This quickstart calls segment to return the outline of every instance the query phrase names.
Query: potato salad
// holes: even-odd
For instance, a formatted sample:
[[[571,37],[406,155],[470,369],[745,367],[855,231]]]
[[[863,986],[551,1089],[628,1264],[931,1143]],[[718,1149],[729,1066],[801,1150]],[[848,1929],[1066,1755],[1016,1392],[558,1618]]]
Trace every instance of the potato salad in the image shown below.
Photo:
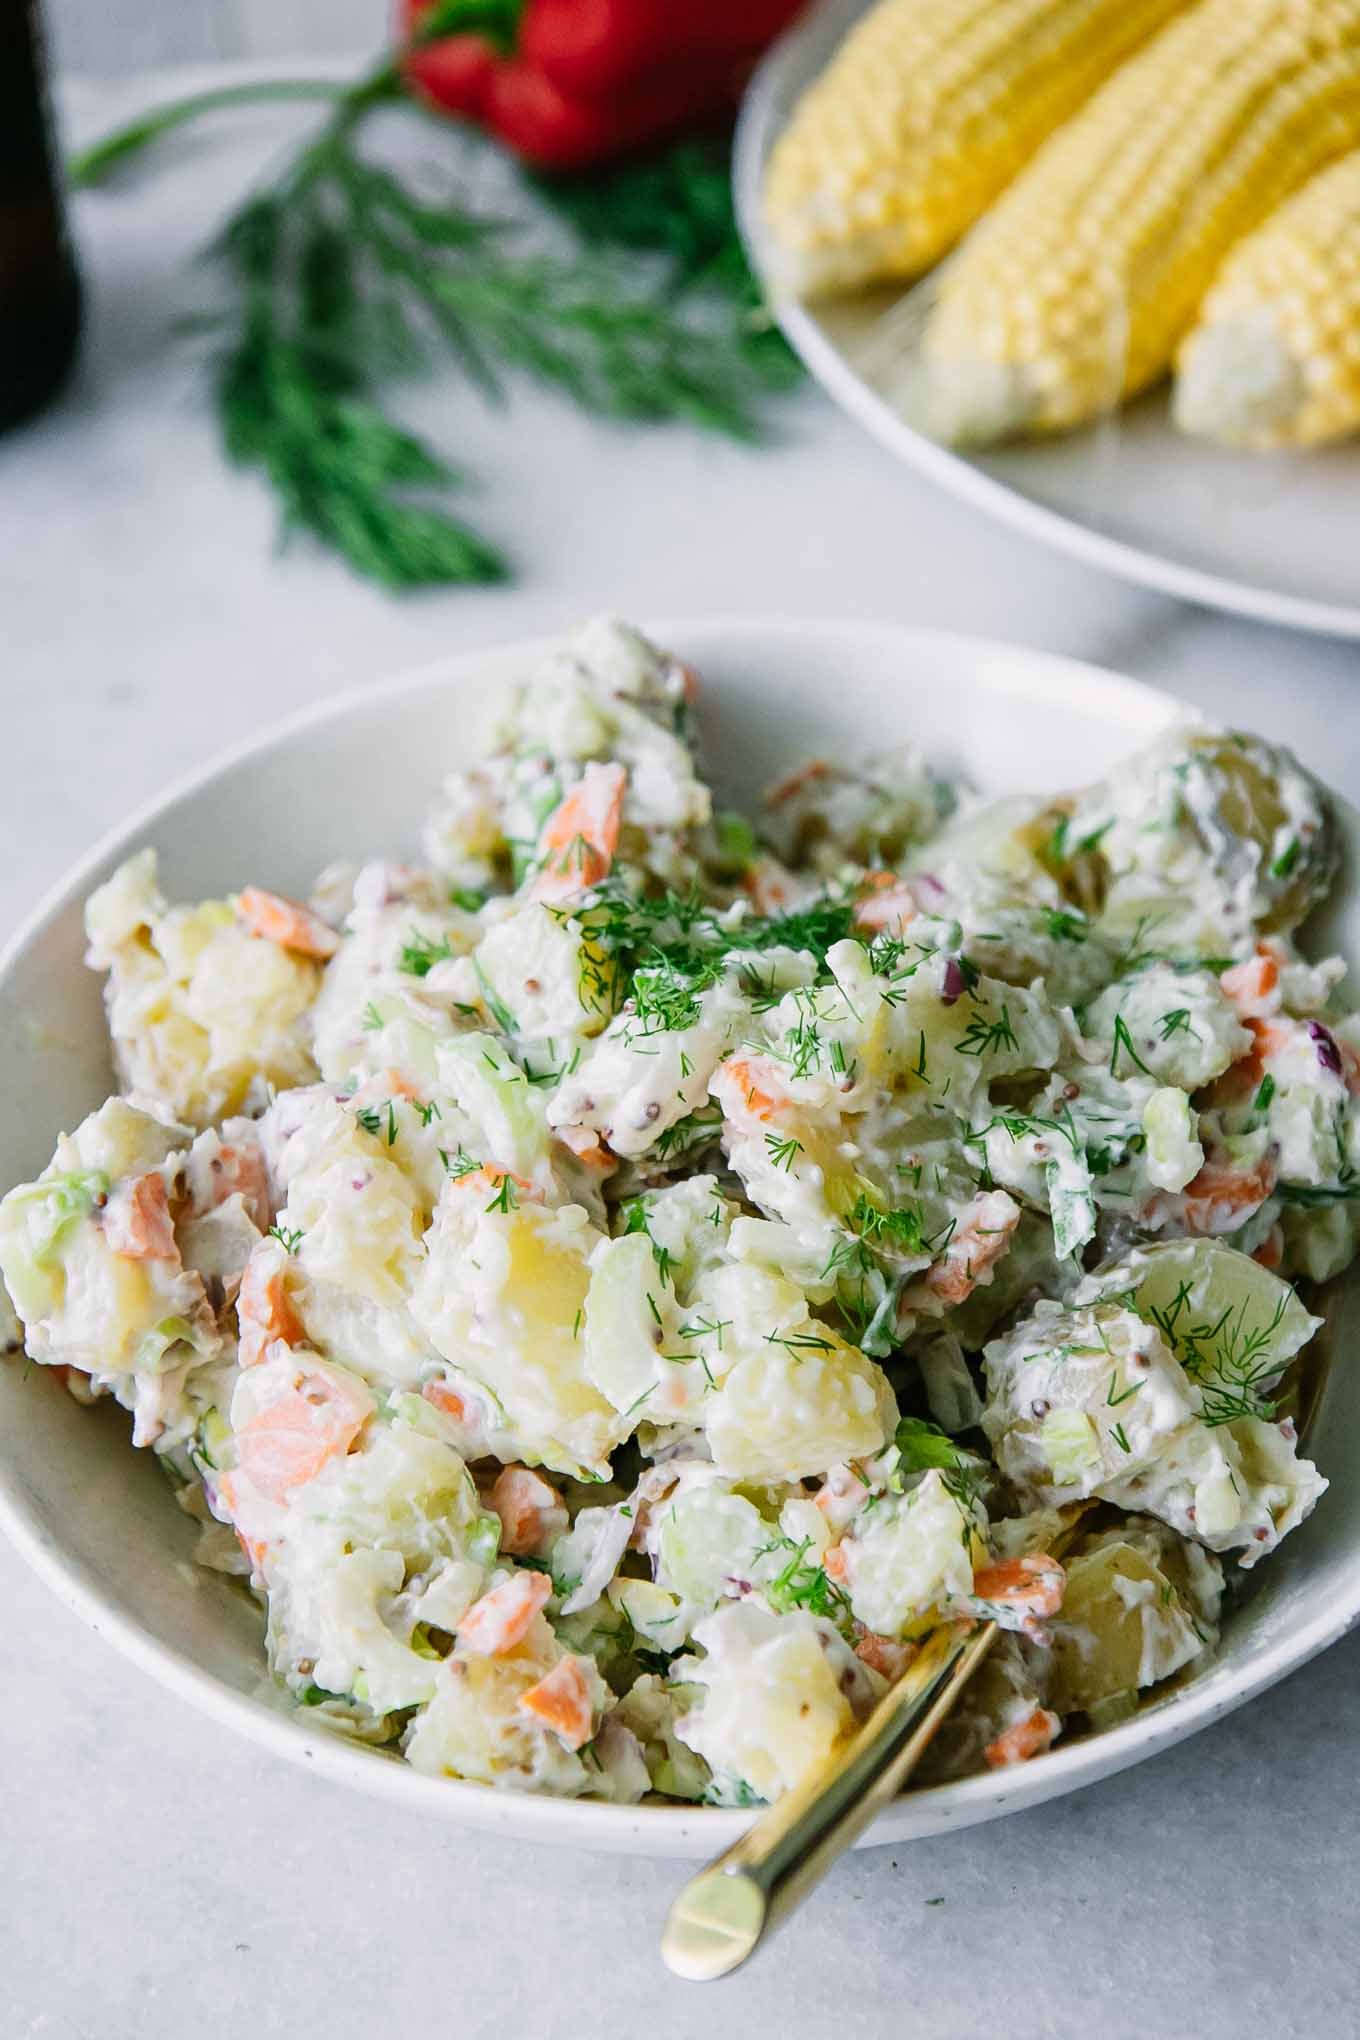
[[[327,869],[304,904],[246,867],[234,897],[175,905],[148,847],[88,901],[89,964],[104,975],[118,1093],[58,1140],[49,1166],[0,1202],[0,1265],[30,1356],[82,1400],[115,1397],[198,1527],[199,1556],[258,1600],[271,1672],[310,1718],[439,1776],[544,1793],[750,1805],[779,1796],[854,1729],[943,1618],[995,1618],[1006,1632],[931,1755],[935,1776],[1038,1759],[1060,1736],[1109,1726],[1214,1649],[1224,1597],[1310,1512],[1327,1484],[1298,1447],[1316,1317],[1301,1296],[1351,1262],[1360,1229],[1360,1018],[1345,1009],[1339,959],[1306,960],[1292,938],[1335,874],[1327,797],[1284,750],[1195,723],[1173,728],[1099,785],[991,803],[914,752],[804,764],[747,816],[718,809],[699,768],[700,678],[625,623],[597,620],[527,677],[486,760],[449,774],[432,812],[393,857]],[[1091,1504],[1061,1561],[1048,1549],[1073,1502]]]

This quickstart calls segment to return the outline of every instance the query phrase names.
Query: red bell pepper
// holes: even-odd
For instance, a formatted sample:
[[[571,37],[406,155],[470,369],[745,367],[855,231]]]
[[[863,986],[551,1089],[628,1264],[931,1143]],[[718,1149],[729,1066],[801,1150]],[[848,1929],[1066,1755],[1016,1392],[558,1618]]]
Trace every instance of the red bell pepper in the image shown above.
[[[401,0],[399,24],[402,42],[401,68],[404,79],[416,94],[439,111],[479,120],[483,115],[493,73],[504,56],[504,45],[478,25],[429,39],[424,29],[432,13],[439,11],[439,0]]]
[[[615,101],[566,97],[543,71],[520,58],[501,64],[494,73],[484,111],[485,124],[524,161],[542,170],[573,170],[626,153],[649,142],[662,140],[731,110],[741,77],[729,65],[717,73],[708,67],[675,72],[663,82]]]
[[[416,46],[403,55],[401,67],[404,80],[417,95],[438,110],[476,120],[484,117],[494,74],[503,60],[500,53],[488,39],[475,33],[463,33]]]
[[[518,35],[518,50],[567,96],[582,99],[615,97],[642,80],[657,82],[676,65],[697,68],[707,64],[715,73],[734,58],[751,58],[799,13],[806,0],[526,0]]]
[[[799,10],[802,0],[527,0],[516,23],[515,0],[401,0],[409,42],[401,67],[412,88],[440,110],[482,122],[525,161],[542,170],[575,170],[668,138],[730,112],[760,47]],[[475,25],[420,41],[420,32],[433,13]]]

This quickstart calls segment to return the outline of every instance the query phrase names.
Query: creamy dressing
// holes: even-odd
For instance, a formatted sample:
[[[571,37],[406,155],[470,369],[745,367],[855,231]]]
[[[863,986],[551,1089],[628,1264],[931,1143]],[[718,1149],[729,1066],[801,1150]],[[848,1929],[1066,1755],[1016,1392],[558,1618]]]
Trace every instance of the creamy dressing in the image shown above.
[[[150,849],[133,858],[88,902],[89,962],[104,974],[120,1094],[59,1141],[47,1171],[0,1202],[0,1266],[31,1358],[62,1369],[80,1400],[113,1394],[175,1477],[209,1565],[245,1575],[265,1609],[270,1669],[317,1721],[400,1752],[420,1770],[514,1789],[751,1804],[787,1789],[837,1745],[943,1616],[994,1616],[1007,1631],[940,1751],[944,1769],[1034,1759],[1068,1723],[1104,1720],[1212,1646],[1226,1555],[1245,1568],[1275,1548],[1326,1488],[1274,1406],[1313,1324],[1289,1279],[1334,1274],[1355,1254],[1360,1208],[1360,1021],[1341,1010],[1341,963],[1302,959],[1289,937],[1333,871],[1325,797],[1283,751],[1198,727],[1170,732],[1096,788],[989,804],[908,749],[866,764],[817,759],[784,780],[753,818],[717,814],[695,748],[696,676],[628,625],[600,619],[525,677],[486,760],[448,775],[419,851],[330,867],[306,905],[260,890],[179,907],[165,900]],[[1105,1505],[1063,1570],[1041,1554],[1074,1498]]]

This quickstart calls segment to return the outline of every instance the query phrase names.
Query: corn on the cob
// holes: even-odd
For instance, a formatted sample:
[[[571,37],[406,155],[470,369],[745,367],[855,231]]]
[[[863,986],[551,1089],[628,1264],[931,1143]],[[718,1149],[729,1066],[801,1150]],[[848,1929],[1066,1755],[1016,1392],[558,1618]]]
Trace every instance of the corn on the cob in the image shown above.
[[[994,440],[1018,431],[1055,431],[1090,419],[1161,376],[1225,253],[1320,166],[1360,143],[1360,0],[1203,0],[1125,65],[1041,151],[942,272],[904,400],[912,417],[934,436],[956,442]]]
[[[912,276],[930,265],[955,242],[1053,130],[1134,50],[1186,4],[1186,0],[880,0],[851,32],[823,75],[804,95],[772,153],[764,197],[774,265],[781,281],[800,294],[848,288],[879,278]]]
[[[1173,409],[1176,422],[1184,431],[1235,446],[1258,448],[1314,445],[1360,431],[1360,153],[1358,149],[1316,176],[1230,253],[1202,306],[1198,320],[1178,352]]]

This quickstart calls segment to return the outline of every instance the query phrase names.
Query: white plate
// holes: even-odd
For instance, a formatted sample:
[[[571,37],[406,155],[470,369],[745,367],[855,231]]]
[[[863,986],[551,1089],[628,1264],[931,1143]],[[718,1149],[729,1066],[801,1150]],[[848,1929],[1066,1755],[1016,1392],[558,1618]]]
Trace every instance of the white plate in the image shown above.
[[[304,892],[320,865],[343,853],[413,848],[417,820],[445,770],[478,755],[498,698],[544,648],[540,643],[465,655],[391,684],[343,696],[290,721],[172,790],[98,847],[29,921],[0,957],[0,1183],[31,1177],[48,1159],[55,1134],[101,1102],[112,1084],[98,981],[83,965],[82,901],[130,850],[154,842],[173,898],[219,895],[252,880]],[[423,1777],[395,1759],[317,1731],[265,1679],[259,1613],[239,1590],[188,1563],[194,1536],[150,1453],[132,1453],[122,1412],[77,1406],[46,1369],[0,1364],[0,1524],[66,1603],[162,1682],[280,1755],[438,1817],[526,1837],[643,1853],[703,1855],[729,1843],[747,1822],[742,1813],[668,1806],[632,1808],[534,1798]],[[1145,686],[1072,661],[941,634],[837,624],[747,620],[657,626],[657,634],[703,675],[702,732],[723,798],[744,798],[813,753],[873,752],[910,736],[996,793],[1057,788],[1099,774],[1175,716],[1176,703]],[[1211,1722],[1336,1639],[1360,1612],[1360,1370],[1334,1369],[1318,1427],[1319,1456],[1335,1485],[1313,1517],[1262,1570],[1262,1588],[1228,1625],[1221,1654],[1202,1678],[1119,1728],[1006,1772],[920,1792],[885,1812],[870,1839],[899,1842],[1029,1805],[1121,1768]],[[1348,905],[1324,938],[1360,958],[1360,906]]]
[[[1163,394],[1153,393],[1097,429],[1041,443],[961,456],[911,430],[880,389],[864,343],[894,294],[807,306],[781,297],[770,283],[772,306],[791,344],[834,400],[901,458],[958,496],[1029,534],[1115,574],[1194,601],[1290,627],[1360,637],[1360,441],[1302,455],[1253,456],[1200,445],[1172,429]],[[827,0],[770,51],[753,78],[741,113],[733,168],[738,215],[756,270],[766,275],[759,200],[765,159],[797,96],[816,75],[866,0]]]

